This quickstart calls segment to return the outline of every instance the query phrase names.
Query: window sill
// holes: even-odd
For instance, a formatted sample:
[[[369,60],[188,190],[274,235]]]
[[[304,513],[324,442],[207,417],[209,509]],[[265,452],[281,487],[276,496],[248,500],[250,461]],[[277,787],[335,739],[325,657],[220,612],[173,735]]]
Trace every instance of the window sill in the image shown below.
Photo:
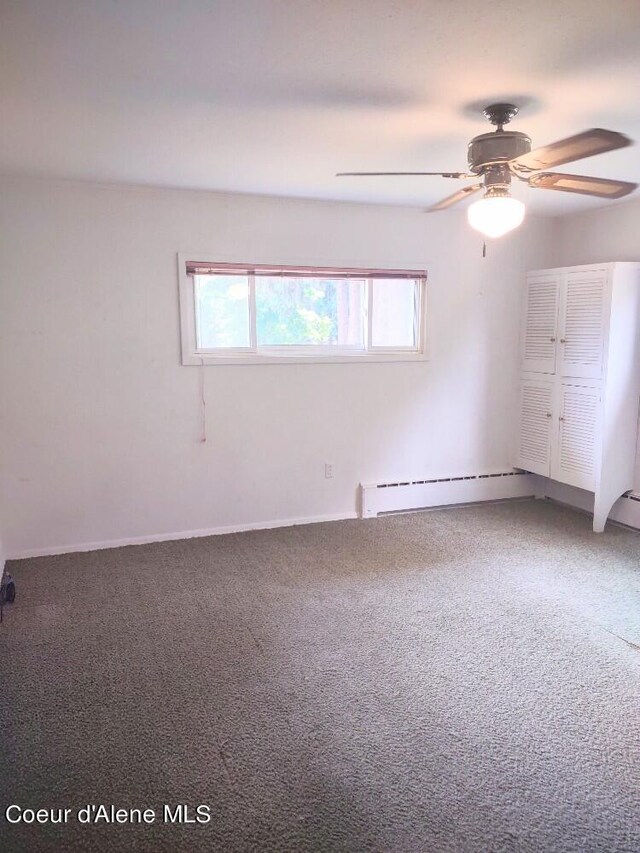
[[[280,365],[289,364],[377,363],[386,362],[404,362],[427,361],[427,353],[412,351],[373,351],[361,353],[337,354],[321,355],[317,353],[305,355],[298,352],[290,355],[283,354],[229,353],[222,354],[202,353],[183,354],[182,365],[189,366],[255,365],[276,364]]]

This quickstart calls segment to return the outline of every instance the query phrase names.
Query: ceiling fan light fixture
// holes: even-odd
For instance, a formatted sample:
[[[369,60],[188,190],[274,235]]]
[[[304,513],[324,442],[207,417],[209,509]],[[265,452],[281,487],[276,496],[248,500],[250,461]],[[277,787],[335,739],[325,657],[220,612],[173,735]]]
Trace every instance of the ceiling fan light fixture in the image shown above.
[[[525,205],[519,200],[511,197],[507,191],[499,192],[488,190],[484,197],[470,206],[467,210],[467,218],[471,227],[490,238],[498,238],[517,228],[523,222],[525,214]]]

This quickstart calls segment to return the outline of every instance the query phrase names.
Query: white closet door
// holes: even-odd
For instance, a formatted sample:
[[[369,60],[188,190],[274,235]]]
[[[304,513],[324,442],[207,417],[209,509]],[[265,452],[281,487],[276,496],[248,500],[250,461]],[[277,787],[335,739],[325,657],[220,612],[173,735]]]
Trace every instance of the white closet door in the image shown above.
[[[522,380],[520,386],[519,424],[516,460],[515,466],[543,476],[550,476],[550,461],[551,429],[554,422],[553,413],[553,381],[533,380]]]
[[[605,320],[605,311],[607,307],[607,286],[608,278],[606,270],[567,272],[563,302],[561,310],[560,340],[558,372],[561,376],[600,379],[602,374]]]
[[[559,434],[556,451],[552,460],[551,477],[561,482],[591,491],[595,489],[596,473],[596,449],[599,443],[599,427],[601,391],[597,388],[583,387],[562,383],[560,387],[560,407]]]
[[[527,279],[521,338],[521,369],[526,372],[554,374],[556,369],[556,351],[558,308],[561,278],[559,274],[547,273],[545,274],[530,274]]]

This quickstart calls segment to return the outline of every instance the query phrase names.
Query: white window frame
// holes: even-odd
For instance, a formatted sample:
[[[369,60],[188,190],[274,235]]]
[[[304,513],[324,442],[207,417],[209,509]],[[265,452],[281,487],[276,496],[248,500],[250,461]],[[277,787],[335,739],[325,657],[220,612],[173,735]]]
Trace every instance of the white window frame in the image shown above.
[[[416,347],[382,347],[369,345],[372,333],[372,314],[373,286],[367,285],[367,300],[365,324],[365,350],[358,347],[333,346],[328,353],[327,346],[293,345],[261,347],[254,346],[233,348],[199,349],[197,343],[195,289],[195,276],[187,274],[187,262],[200,263],[234,263],[220,257],[219,253],[198,254],[180,252],[178,256],[178,269],[181,333],[182,364],[187,366],[281,364],[397,362],[427,361],[427,301],[426,276],[416,279],[415,298],[416,302],[414,314]],[[256,342],[255,289],[255,276],[249,275],[249,315],[250,339]],[[303,263],[289,262],[293,266],[316,266],[320,268],[329,266],[344,270],[362,268],[366,265],[354,263],[326,264],[312,264],[307,260]],[[426,268],[424,264],[407,264],[402,267],[409,270]],[[380,272],[386,267],[375,267]]]

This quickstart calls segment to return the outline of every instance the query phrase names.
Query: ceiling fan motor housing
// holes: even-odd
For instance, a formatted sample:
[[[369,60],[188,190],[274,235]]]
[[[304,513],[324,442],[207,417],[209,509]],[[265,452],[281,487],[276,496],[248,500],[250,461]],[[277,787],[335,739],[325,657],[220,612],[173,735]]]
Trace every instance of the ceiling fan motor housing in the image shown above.
[[[524,133],[513,131],[498,130],[476,136],[470,142],[468,148],[468,161],[471,171],[477,174],[481,173],[484,167],[498,163],[505,163],[531,151],[531,139]]]

